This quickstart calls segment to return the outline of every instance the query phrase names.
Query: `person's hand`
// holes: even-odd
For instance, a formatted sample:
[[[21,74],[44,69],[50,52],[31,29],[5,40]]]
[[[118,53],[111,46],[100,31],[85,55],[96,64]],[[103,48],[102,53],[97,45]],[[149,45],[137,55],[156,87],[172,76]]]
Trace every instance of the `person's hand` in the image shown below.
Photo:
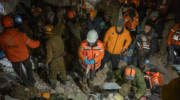
[[[122,53],[124,53],[126,50],[126,48],[123,48],[121,52]]]
[[[88,64],[86,65],[90,64],[90,62],[87,58],[84,60],[85,64]]]
[[[90,61],[91,66],[92,65],[95,64],[95,60],[93,59],[91,60]]]

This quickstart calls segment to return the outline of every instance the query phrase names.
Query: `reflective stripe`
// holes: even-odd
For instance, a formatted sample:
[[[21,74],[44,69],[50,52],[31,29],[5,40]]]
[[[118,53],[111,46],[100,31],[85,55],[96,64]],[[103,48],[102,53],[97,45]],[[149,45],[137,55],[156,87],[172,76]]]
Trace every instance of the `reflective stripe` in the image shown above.
[[[27,44],[32,40],[28,39],[30,40],[26,41],[26,45]]]
[[[175,32],[175,30],[173,29],[170,30],[173,32]]]
[[[173,35],[172,39],[176,41],[180,41],[180,36],[178,35]]]

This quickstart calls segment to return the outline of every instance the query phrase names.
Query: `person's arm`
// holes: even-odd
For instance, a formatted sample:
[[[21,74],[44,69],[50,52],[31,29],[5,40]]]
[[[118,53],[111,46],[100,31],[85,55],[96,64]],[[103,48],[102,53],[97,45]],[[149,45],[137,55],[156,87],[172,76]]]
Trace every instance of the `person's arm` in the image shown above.
[[[32,40],[27,36],[24,34],[22,34],[22,38],[26,45],[27,45],[31,48],[35,48],[39,47],[40,43],[39,41]]]
[[[47,56],[45,64],[47,65],[52,61],[53,57],[53,51],[51,46],[52,46],[49,40],[48,40],[46,44],[46,48]]]
[[[127,49],[131,43],[132,41],[132,39],[129,32],[127,32],[126,39],[126,45],[125,43],[124,49]]]
[[[99,55],[94,58],[96,64],[97,63],[99,62],[103,59],[104,55],[104,47],[102,43],[98,46],[100,46]]]
[[[83,63],[84,61],[86,58],[87,57],[83,54],[84,48],[82,44],[81,45],[79,48],[78,52],[79,58],[80,58]]]
[[[144,95],[146,91],[146,84],[142,73],[138,68],[136,71],[136,80],[137,84],[136,82],[137,86],[137,91],[135,95],[136,98],[138,99]]]

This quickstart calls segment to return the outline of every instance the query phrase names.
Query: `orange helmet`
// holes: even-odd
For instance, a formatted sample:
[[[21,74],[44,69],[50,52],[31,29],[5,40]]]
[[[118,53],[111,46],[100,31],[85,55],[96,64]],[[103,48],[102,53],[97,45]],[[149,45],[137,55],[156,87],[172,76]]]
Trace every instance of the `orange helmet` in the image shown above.
[[[96,10],[91,10],[90,13],[91,18],[92,17],[96,16]]]
[[[68,17],[69,19],[73,19],[75,16],[75,12],[71,10],[69,11],[68,12]]]
[[[14,26],[14,24],[13,19],[9,16],[5,16],[3,17],[2,18],[2,23],[3,27],[10,27]]]
[[[39,98],[43,98],[47,100],[49,100],[51,96],[49,93],[45,92],[41,93],[43,92],[41,92],[37,94],[38,99]]]
[[[129,80],[134,80],[135,78],[136,73],[135,69],[131,66],[130,67],[126,67],[125,70],[124,74],[126,79]]]

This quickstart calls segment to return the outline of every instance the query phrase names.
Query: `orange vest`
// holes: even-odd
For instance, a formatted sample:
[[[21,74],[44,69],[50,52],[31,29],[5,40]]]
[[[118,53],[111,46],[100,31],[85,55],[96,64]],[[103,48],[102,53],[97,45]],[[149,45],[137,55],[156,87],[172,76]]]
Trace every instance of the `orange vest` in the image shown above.
[[[168,38],[168,45],[172,45],[171,44],[180,46],[180,33],[178,34],[176,33],[179,28],[180,28],[180,24],[175,24],[174,26],[169,33]],[[176,40],[172,37],[177,37],[177,40]]]
[[[139,26],[139,16],[137,11],[135,9],[135,17],[132,19],[129,15],[131,9],[127,11],[126,12],[124,16],[125,25],[128,29],[133,30],[135,30],[137,26],[138,24]]]
[[[38,41],[34,41],[29,38],[24,34],[20,32],[16,29],[8,29],[4,31],[5,32],[0,35],[0,48],[5,52],[6,56],[7,57],[9,61],[14,62],[20,62],[25,60],[29,57],[29,53],[27,47],[27,45],[32,48],[37,48],[40,44],[40,42]]]
[[[101,60],[103,59],[104,55],[104,47],[102,42],[98,40],[97,42],[97,46],[91,47],[92,46],[88,46],[88,44],[87,40],[84,40],[81,44],[81,45],[78,51],[79,56],[82,63],[82,66],[85,70],[87,67],[87,66],[84,62],[84,61],[87,57],[88,60],[90,60],[94,59],[95,61],[95,68],[97,69],[99,68],[101,64]],[[93,70],[94,70],[94,65],[90,65],[90,69]]]

